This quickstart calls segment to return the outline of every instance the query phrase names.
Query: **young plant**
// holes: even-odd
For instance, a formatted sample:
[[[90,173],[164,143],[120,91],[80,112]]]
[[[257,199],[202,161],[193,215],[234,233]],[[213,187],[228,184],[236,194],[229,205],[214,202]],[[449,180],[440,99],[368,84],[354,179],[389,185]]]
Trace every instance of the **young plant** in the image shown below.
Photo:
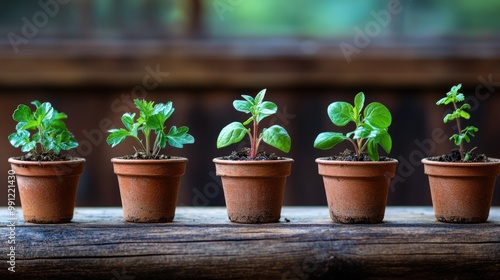
[[[21,151],[32,154],[35,157],[42,155],[47,159],[60,154],[61,150],[69,150],[77,147],[78,143],[75,139],[73,134],[68,130],[63,120],[67,118],[66,114],[55,110],[49,102],[40,103],[39,101],[30,102],[35,106],[35,111],[32,111],[29,106],[22,104],[18,105],[17,109],[13,112],[13,119],[19,123],[16,126],[16,131],[8,136],[9,143],[16,148],[21,147]],[[33,135],[29,131],[34,131]]]
[[[268,128],[264,128],[259,134],[259,124],[263,119],[276,113],[277,111],[277,105],[269,101],[263,101],[267,89],[263,89],[254,98],[247,95],[241,95],[245,100],[235,100],[232,105],[236,110],[251,115],[245,122],[233,122],[224,127],[221,131],[217,139],[217,148],[222,148],[241,141],[248,134],[250,141],[250,158],[255,158],[257,154],[259,145],[261,141],[286,153],[290,152],[291,144],[291,140],[289,135],[285,129],[278,125],[274,125]],[[252,128],[244,127],[252,123]]]
[[[188,133],[189,128],[185,126],[180,127],[172,126],[166,134],[165,131],[165,122],[173,113],[174,109],[170,101],[165,104],[159,103],[155,105],[153,101],[148,102],[144,100],[133,99],[135,104],[140,113],[139,118],[135,119],[135,113],[124,113],[121,119],[125,128],[107,130],[110,134],[107,139],[107,143],[113,147],[119,144],[129,137],[136,139],[140,146],[140,149],[135,151],[140,153],[146,158],[158,158],[160,150],[165,147],[167,143],[173,147],[178,148],[182,148],[184,144],[190,144],[194,143],[194,137]],[[142,132],[143,140],[139,136],[139,132]]]
[[[439,105],[447,105],[451,103],[454,108],[454,112],[447,114],[444,118],[444,123],[447,123],[449,121],[456,120],[456,122],[458,133],[451,136],[448,140],[453,140],[454,144],[459,147],[459,151],[463,161],[468,161],[470,158],[470,152],[473,150],[466,152],[463,146],[464,139],[468,144],[470,141],[470,137],[474,137],[476,132],[479,130],[477,127],[472,126],[468,126],[463,129],[461,127],[460,118],[466,119],[470,119],[470,114],[466,111],[472,107],[468,104],[464,103],[459,107],[458,106],[459,103],[464,102],[464,95],[457,91],[461,89],[461,84],[457,85],[452,87],[450,91],[446,95],[446,97],[440,99],[436,104]]]
[[[323,132],[318,135],[314,142],[314,147],[319,149],[326,150],[330,149],[342,141],[347,140],[351,142],[358,157],[366,150],[371,160],[376,161],[380,160],[378,149],[378,144],[389,154],[392,147],[392,140],[388,132],[388,128],[393,120],[390,111],[383,104],[376,102],[369,103],[363,111],[365,96],[362,91],[355,96],[354,102],[354,106],[346,102],[335,102],[330,104],[327,109],[328,116],[335,125],[342,127],[353,121],[355,125],[355,130],[344,135],[339,132]]]

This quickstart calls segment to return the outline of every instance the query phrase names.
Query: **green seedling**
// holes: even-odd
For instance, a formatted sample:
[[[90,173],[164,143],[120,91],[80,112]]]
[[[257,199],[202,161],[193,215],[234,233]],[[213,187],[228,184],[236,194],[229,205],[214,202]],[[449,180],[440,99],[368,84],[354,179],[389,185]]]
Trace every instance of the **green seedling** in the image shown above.
[[[61,150],[69,150],[77,147],[78,143],[75,139],[73,134],[68,130],[63,120],[67,118],[66,114],[55,110],[49,102],[40,103],[39,101],[30,102],[35,106],[35,111],[32,111],[29,106],[22,104],[18,105],[17,109],[13,112],[13,119],[18,122],[16,126],[16,131],[7,137],[12,146],[17,148],[20,147],[22,151],[35,155],[48,154],[56,155],[60,154]]]
[[[123,142],[128,137],[135,138],[141,147],[135,151],[147,156],[145,158],[158,158],[161,149],[165,147],[167,143],[171,146],[177,148],[183,148],[183,144],[190,144],[194,143],[194,137],[188,133],[189,128],[185,126],[180,127],[172,126],[166,134],[165,131],[165,122],[173,113],[174,109],[170,101],[165,104],[159,103],[155,105],[153,101],[148,102],[144,100],[133,99],[135,104],[140,113],[139,118],[135,119],[136,113],[124,113],[121,119],[125,128],[107,130],[110,134],[107,139],[107,143],[113,147]],[[138,136],[140,131],[143,137]]]
[[[388,128],[393,120],[390,111],[382,104],[377,102],[373,102],[367,105],[363,112],[365,96],[362,91],[355,96],[354,102],[354,106],[346,102],[335,102],[330,104],[326,110],[330,119],[336,126],[342,127],[353,121],[355,125],[355,130],[346,134],[338,132],[323,132],[318,135],[314,142],[314,147],[319,149],[326,150],[330,149],[345,140],[350,141],[353,145],[355,152],[358,157],[366,150],[371,160],[376,161],[380,160],[378,149],[379,144],[389,154],[392,147],[392,140],[388,132]]]
[[[251,115],[245,122],[233,122],[224,127],[221,131],[217,139],[217,148],[225,147],[240,142],[248,134],[250,141],[250,158],[255,158],[257,154],[258,148],[261,141],[286,153],[290,152],[291,144],[291,139],[287,131],[282,127],[278,125],[274,125],[268,128],[264,128],[259,134],[259,124],[263,119],[276,113],[277,111],[277,105],[269,101],[263,101],[266,92],[266,88],[257,94],[254,98],[247,95],[241,95],[245,100],[234,100],[233,105],[236,110]],[[245,126],[252,124],[253,129]]]
[[[449,138],[459,149],[460,154],[463,161],[470,161],[470,153],[473,149],[467,152],[464,148],[463,143],[464,139],[468,144],[470,141],[470,137],[474,137],[476,132],[478,132],[478,128],[474,126],[468,126],[463,129],[461,127],[460,119],[470,119],[470,114],[466,111],[472,107],[468,104],[464,103],[458,108],[458,104],[464,102],[465,99],[464,95],[458,92],[463,85],[459,84],[452,87],[450,91],[446,95],[446,97],[440,99],[436,104],[439,105],[447,105],[451,103],[453,105],[454,111],[448,114],[444,117],[444,124],[455,119],[456,122],[458,133],[453,135]]]

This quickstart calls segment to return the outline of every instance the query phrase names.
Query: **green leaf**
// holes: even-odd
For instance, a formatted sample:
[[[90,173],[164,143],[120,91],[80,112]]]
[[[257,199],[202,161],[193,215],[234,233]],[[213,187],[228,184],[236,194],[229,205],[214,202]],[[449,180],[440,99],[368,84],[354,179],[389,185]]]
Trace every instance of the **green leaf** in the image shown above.
[[[28,144],[30,141],[30,133],[26,130],[19,130],[14,133],[10,134],[8,137],[8,139],[11,145],[17,148],[24,145]]]
[[[255,99],[255,105],[258,105],[262,103],[264,99],[266,93],[266,89],[261,90],[256,96]]]
[[[355,121],[352,115],[353,109],[352,105],[346,102],[334,102],[329,105],[327,109],[327,113],[333,123],[338,126],[344,126],[350,122]]]
[[[251,113],[252,104],[250,102],[243,100],[235,100],[233,103],[233,107],[238,111],[245,113]]]
[[[132,136],[129,131],[126,130],[122,128],[120,129],[111,129],[107,131],[111,133],[110,134],[107,138],[107,143],[113,147],[114,147],[124,141],[127,136]]]
[[[445,98],[442,98],[438,101],[435,103],[438,105],[445,105],[449,104],[452,100],[452,99],[448,97],[443,97]]]
[[[78,143],[75,139],[73,135],[73,134],[68,131],[60,131],[62,132],[56,134],[54,138],[55,140],[55,147],[56,145],[59,150],[69,150],[78,147]]]
[[[349,138],[341,133],[335,132],[321,132],[316,138],[314,142],[314,147],[323,150],[327,150],[332,148],[343,141]]]
[[[240,142],[245,136],[249,130],[242,125],[244,124],[237,122],[232,122],[222,129],[217,139],[217,148],[220,148],[228,146],[232,144]]]
[[[36,109],[34,113],[34,119],[37,120],[39,121],[37,122],[47,121],[51,121],[53,117],[54,111],[53,107],[52,106],[49,102],[44,102],[38,107]]]
[[[378,145],[375,139],[369,139],[367,142],[367,148],[368,154],[371,160],[374,161],[379,161],[380,157],[379,156],[378,149]]]
[[[363,92],[360,92],[355,96],[354,103],[357,115],[358,114],[362,111],[362,110],[364,106],[365,98],[365,96]]]
[[[354,132],[353,140],[354,139],[364,139],[372,137],[371,135],[373,130],[373,127],[367,124],[360,124],[362,125],[358,126]]]
[[[37,100],[35,100],[30,103],[32,104],[36,107],[35,108],[41,107],[40,106],[43,104]]]
[[[455,145],[458,146],[459,146],[463,139],[457,134],[452,135],[449,139],[449,140],[453,140]]]
[[[140,113],[138,120],[137,120],[141,125],[147,122],[147,121],[152,114],[154,109],[154,102],[152,101],[148,102],[144,100],[134,99],[134,104],[135,102],[136,106]]]
[[[65,113],[54,111],[54,120],[60,120],[67,119],[68,116]]]
[[[185,144],[190,144],[194,143],[194,138],[192,135],[188,134],[189,128],[185,126],[184,126],[177,128],[176,126],[172,126],[168,133],[167,133],[166,137],[170,146],[177,148],[183,148],[184,143]],[[164,144],[161,148],[165,147],[165,145]]]
[[[459,110],[460,117],[464,118],[465,119],[470,119],[470,114],[468,112],[461,110]]]
[[[255,100],[252,96],[246,95],[241,95],[245,100],[249,102],[251,106],[253,106],[257,104]]]
[[[34,120],[31,109],[27,106],[23,104],[19,105],[18,105],[17,109],[14,111],[13,115],[13,119],[18,122],[22,122],[27,123],[34,121]]]
[[[159,132],[163,132],[164,128],[164,124],[166,120],[162,115],[158,114],[148,117],[146,124],[145,122],[145,124],[149,129],[153,130],[157,133]]]
[[[135,113],[124,113],[121,119],[122,121],[122,122],[129,131],[132,131],[134,128],[134,123]]]
[[[462,133],[467,133],[475,137],[474,132],[478,132],[480,130],[477,127],[473,126],[466,126],[468,127],[464,128]]]
[[[392,121],[392,117],[390,112],[388,108],[382,104],[378,102],[374,102],[369,104],[366,108],[364,112],[364,121],[375,127],[380,128],[385,128],[389,127]]]
[[[258,105],[257,106],[256,111],[258,112],[257,117],[257,123],[261,123],[259,122],[266,117],[267,117],[276,113],[277,111],[277,106],[275,103],[268,101],[266,101]]]
[[[388,155],[391,151],[392,147],[392,139],[390,135],[386,129],[380,129],[379,131],[378,129],[378,134],[376,138],[375,138],[377,142],[384,150]]]
[[[262,136],[262,140],[269,145],[278,149],[286,153],[290,152],[291,144],[291,139],[289,135],[286,130],[282,127],[278,125],[274,125],[265,130],[264,128]]]

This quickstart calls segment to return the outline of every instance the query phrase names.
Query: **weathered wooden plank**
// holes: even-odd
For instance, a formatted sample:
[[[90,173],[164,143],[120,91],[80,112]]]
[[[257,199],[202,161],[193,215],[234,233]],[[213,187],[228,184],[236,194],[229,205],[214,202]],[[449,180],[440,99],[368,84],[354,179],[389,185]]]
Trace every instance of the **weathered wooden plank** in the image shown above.
[[[283,207],[282,222],[274,224],[252,225],[233,224],[228,221],[224,207],[179,207],[173,224],[136,224],[123,222],[121,208],[77,208],[72,223],[57,225],[36,225],[23,222],[20,209],[15,231],[16,273],[8,272],[8,244],[4,241],[0,259],[3,263],[0,275],[15,279],[123,279],[184,279],[188,278],[211,279],[285,279],[338,278],[392,279],[396,278],[419,279],[497,279],[500,274],[500,207],[492,208],[489,223],[468,225],[445,224],[435,221],[431,207],[388,207],[384,223],[375,225],[345,225],[335,224],[330,221],[326,207]],[[1,224],[0,236],[9,236],[9,222],[4,214]]]

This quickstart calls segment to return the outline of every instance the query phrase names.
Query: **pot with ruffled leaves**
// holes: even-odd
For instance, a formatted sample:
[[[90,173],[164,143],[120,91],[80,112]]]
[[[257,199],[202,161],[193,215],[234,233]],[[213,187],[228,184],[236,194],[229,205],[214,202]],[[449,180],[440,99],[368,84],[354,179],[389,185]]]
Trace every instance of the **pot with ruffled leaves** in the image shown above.
[[[23,214],[25,221],[33,223],[63,223],[70,222],[73,217],[80,175],[84,172],[85,158],[73,157],[68,154],[62,154],[62,150],[70,150],[77,147],[78,143],[71,132],[67,128],[63,120],[68,117],[64,113],[56,111],[49,102],[41,103],[33,100],[32,104],[36,106],[33,112],[29,106],[22,104],[18,106],[13,115],[13,119],[18,122],[16,126],[16,132],[9,135],[9,141],[15,147],[20,147],[22,151],[28,153],[23,156],[9,158],[12,170],[15,174],[18,186]]]
[[[174,220],[178,194],[182,176],[184,175],[188,159],[183,157],[177,157],[160,154],[161,149],[165,147],[167,143],[171,146],[177,148],[182,148],[184,144],[194,143],[194,137],[188,133],[188,127],[180,127],[172,126],[168,132],[164,132],[166,120],[170,117],[174,110],[172,102],[153,104],[155,102],[135,99],[134,103],[140,112],[139,118],[135,119],[135,113],[126,113],[121,117],[125,128],[109,130],[110,134],[107,139],[107,143],[113,147],[121,143],[128,137],[135,139],[140,147],[134,155],[112,158],[113,167],[118,179],[123,210],[124,219],[129,222],[155,223],[160,222],[170,222]],[[138,135],[141,131],[143,138]],[[156,135],[153,142],[152,135]]]

